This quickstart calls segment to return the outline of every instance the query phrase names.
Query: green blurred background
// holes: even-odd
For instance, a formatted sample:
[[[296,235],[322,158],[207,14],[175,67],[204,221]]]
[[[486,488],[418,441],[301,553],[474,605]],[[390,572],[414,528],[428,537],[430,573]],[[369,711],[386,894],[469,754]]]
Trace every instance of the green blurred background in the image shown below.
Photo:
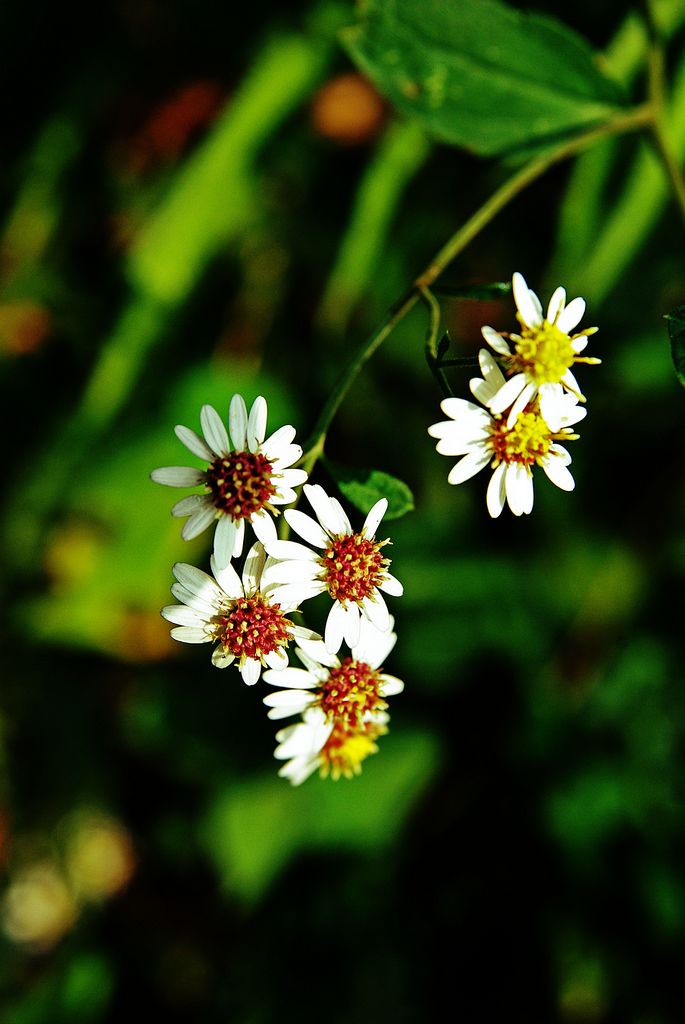
[[[685,397],[673,373],[663,315],[685,299],[684,231],[655,159],[636,137],[603,144],[571,165],[557,167],[509,206],[444,274],[448,284],[506,280],[518,269],[545,300],[558,283],[585,297],[602,365],[580,374],[590,413],[573,448],[576,491],[565,495],[539,474],[532,517],[488,519],[482,477],[454,489],[425,429],[439,418],[439,392],[423,361],[424,311],[416,308],[367,367],[333,424],[327,454],[341,464],[382,469],[409,483],[416,511],[387,524],[406,597],[393,603],[399,642],[386,667],[407,684],[392,704],[391,731],[355,781],[310,780],[296,790],[275,775],[273,722],[237,673],[212,669],[206,649],[173,644],[158,609],[168,601],[174,560],[208,564],[208,536],[186,545],[168,511],[175,495],[147,479],[154,466],[184,462],[173,424],[198,427],[200,405],[209,401],[225,414],[232,393],[268,397],[270,430],[290,421],[303,441],[352,351],[446,240],[510,170],[428,141],[415,124],[398,120],[353,66],[336,38],[355,13],[346,2],[231,4],[117,0],[89,9],[30,0],[3,6],[5,124],[0,193],[0,367],[5,428],[2,518],[3,663],[0,697],[2,923],[0,993],[7,1024],[120,1021],[133,1011],[171,1021],[415,1022],[441,1019],[445,1001],[455,1020],[651,1024],[683,1022],[685,700],[682,631]],[[645,34],[628,5],[550,2],[528,5],[562,18],[587,37],[636,100],[643,96]],[[685,154],[685,4],[671,0],[659,6],[668,32],[674,144]],[[494,303],[447,302],[443,314],[461,355],[476,353],[481,323],[513,328],[511,300]],[[468,371],[451,381],[464,394]],[[313,479],[333,486],[320,465]]]

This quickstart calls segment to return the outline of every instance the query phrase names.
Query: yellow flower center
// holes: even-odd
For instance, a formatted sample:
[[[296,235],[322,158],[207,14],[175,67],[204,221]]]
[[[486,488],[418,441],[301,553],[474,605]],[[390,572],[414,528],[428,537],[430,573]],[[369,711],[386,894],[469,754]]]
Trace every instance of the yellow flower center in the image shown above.
[[[368,723],[358,729],[351,730],[342,723],[337,723],[320,753],[321,764],[320,775],[325,778],[329,775],[336,781],[342,776],[349,779],[361,773],[361,764],[370,755],[377,752],[378,748],[375,741],[380,736],[386,733],[387,729],[384,725]]]
[[[532,381],[539,386],[545,383],[559,383],[568,369],[572,366],[576,358],[570,336],[558,328],[555,324],[544,321],[539,327],[524,326],[520,338],[515,341],[515,353],[512,362],[515,372],[525,372]]]
[[[491,430],[491,445],[496,458],[496,463],[521,463],[528,466],[541,461],[548,453],[555,436],[539,412],[538,403],[536,402],[528,405],[524,411],[520,413],[511,428],[507,427],[505,418],[498,415],[493,418]]]

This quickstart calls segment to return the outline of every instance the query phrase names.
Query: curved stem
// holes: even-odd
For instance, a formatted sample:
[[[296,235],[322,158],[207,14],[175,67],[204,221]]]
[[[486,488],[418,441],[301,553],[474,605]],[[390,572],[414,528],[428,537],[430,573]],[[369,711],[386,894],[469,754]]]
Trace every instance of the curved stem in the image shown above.
[[[664,66],[664,51],[659,32],[652,15],[651,4],[646,2],[647,24],[650,40],[648,59],[648,89],[653,111],[653,117],[651,123],[651,140],[670,183],[673,195],[685,220],[685,181],[682,170],[673,151],[666,121],[666,88]]]
[[[591,129],[531,160],[507,179],[465,223],[452,235],[402,297],[391,307],[382,323],[362,344],[344,371],[327,400],[314,427],[304,455],[300,463],[310,471],[323,453],[328,429],[352,383],[366,363],[449,264],[509,202],[555,164],[574,156],[594,143],[613,135],[622,134],[652,125],[654,117],[652,102],[616,115],[600,126]]]
[[[439,360],[438,349],[438,339],[441,316],[441,310],[439,302],[428,288],[420,288],[421,299],[426,303],[429,313],[429,321],[426,332],[425,347],[425,355],[428,365],[445,397],[452,397],[453,393]]]

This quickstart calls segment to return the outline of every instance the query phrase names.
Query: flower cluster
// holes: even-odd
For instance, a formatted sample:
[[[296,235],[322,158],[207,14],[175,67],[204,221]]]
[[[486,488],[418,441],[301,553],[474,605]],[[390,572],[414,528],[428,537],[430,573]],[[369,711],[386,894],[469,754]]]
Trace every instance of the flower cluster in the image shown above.
[[[358,775],[362,761],[377,749],[376,740],[386,732],[389,719],[385,698],[404,689],[401,681],[382,672],[381,665],[395,644],[394,621],[382,595],[401,596],[403,587],[389,571],[390,559],[382,553],[389,541],[375,538],[389,503],[383,497],[371,508],[360,531],[355,532],[340,502],[318,485],[305,484],[307,472],[293,467],[303,452],[294,442],[295,429],[284,425],[266,440],[267,405],[262,397],[257,398],[248,415],[244,400],[237,394],[230,402],[228,431],[216,410],[206,404],[201,411],[202,438],[188,427],[176,426],[176,434],[191,452],[208,464],[204,470],[172,466],[152,471],[153,481],[172,486],[203,486],[205,491],[187,496],[172,507],[172,515],[188,517],[181,536],[190,540],[215,523],[211,575],[185,562],[174,565],[172,592],[178,603],[164,607],[161,614],[172,623],[171,637],[187,644],[213,643],[212,664],[219,669],[235,664],[247,686],[256,684],[262,674],[269,685],[285,687],[265,699],[271,719],[299,714],[300,720],[277,733],[276,759],[287,761],[279,774],[298,785],[316,769],[334,779]],[[293,620],[304,602],[321,594],[331,598],[323,637]],[[294,504],[300,484],[316,518],[290,507],[284,511],[284,520],[301,540],[279,539],[274,521],[279,505]],[[257,535],[239,573],[232,561],[242,555],[246,521]],[[290,666],[288,652],[292,641],[304,669]],[[344,640],[351,653],[338,656]]]
[[[529,288],[521,274],[514,273],[512,283],[521,334],[505,334],[485,325],[481,330],[484,338],[499,357],[499,364],[487,348],[479,351],[479,363],[483,376],[470,380],[470,390],[480,404],[452,397],[444,399],[440,406],[449,419],[432,425],[427,432],[439,440],[435,450],[446,456],[461,457],[447,476],[450,484],[462,483],[490,464],[493,471],[487,490],[487,507],[491,517],[499,517],[506,503],[516,517],[533,511],[533,467],[537,465],[558,488],[569,491],[576,485],[568,468],[572,458],[562,443],[578,439],[572,428],[586,416],[585,399],[570,368],[577,363],[599,363],[598,359],[581,356],[595,327],[571,335],[585,312],[585,300],[577,297],[567,304],[564,288],[555,289],[544,317],[538,296]]]

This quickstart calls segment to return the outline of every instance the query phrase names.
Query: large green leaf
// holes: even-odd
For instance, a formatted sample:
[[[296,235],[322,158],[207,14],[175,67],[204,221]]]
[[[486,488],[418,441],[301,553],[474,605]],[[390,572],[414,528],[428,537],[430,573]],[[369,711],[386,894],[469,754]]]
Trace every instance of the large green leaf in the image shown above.
[[[679,382],[685,387],[685,305],[681,305],[666,315],[673,362]]]
[[[388,500],[388,508],[384,518],[387,520],[400,518],[414,509],[414,501],[412,493],[407,484],[390,474],[378,470],[349,467],[325,459],[323,464],[335,481],[342,494],[352,505],[366,515],[377,501],[383,498]]]
[[[360,23],[343,32],[343,42],[353,59],[400,111],[419,118],[424,128],[443,141],[466,147],[481,155],[498,155],[516,148],[573,133],[610,118],[619,100],[616,85],[601,73],[592,50],[584,40],[562,24],[541,16],[516,11],[495,0],[366,0]]]

